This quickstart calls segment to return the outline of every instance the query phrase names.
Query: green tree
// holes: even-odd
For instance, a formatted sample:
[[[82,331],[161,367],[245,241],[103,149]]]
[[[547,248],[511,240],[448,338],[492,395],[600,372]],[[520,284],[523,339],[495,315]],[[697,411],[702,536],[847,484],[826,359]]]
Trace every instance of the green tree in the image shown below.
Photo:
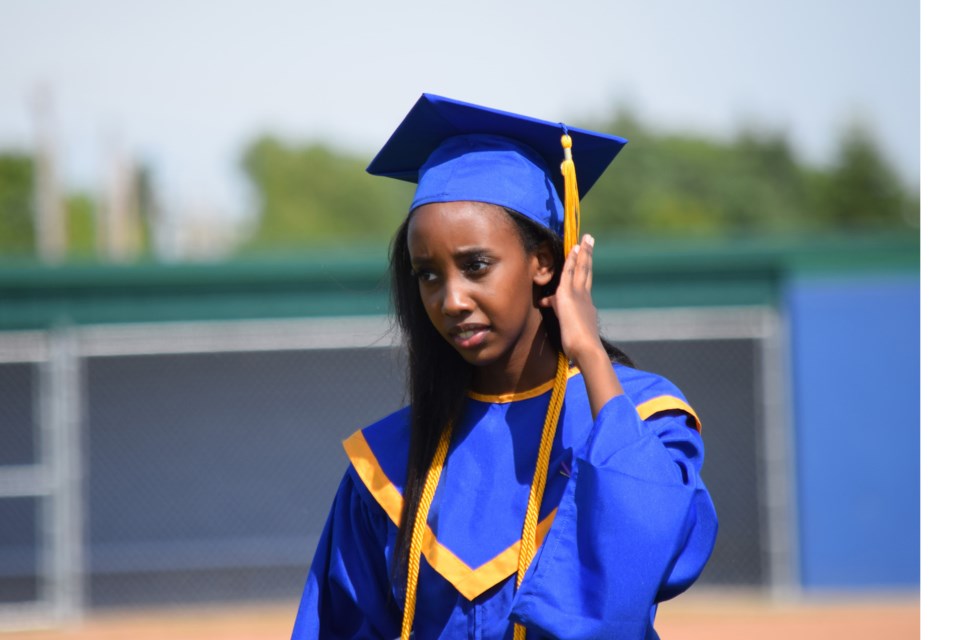
[[[855,122],[847,128],[840,140],[838,156],[831,170],[819,175],[815,182],[817,190],[817,214],[827,227],[846,230],[855,230],[915,226],[919,219],[919,200],[905,188],[899,177],[882,155],[877,145],[866,128]]]
[[[256,189],[259,199],[259,225],[246,251],[305,249],[331,246],[347,241],[385,242],[398,226],[411,197],[412,187],[393,181],[378,179],[366,175],[362,161],[319,144],[291,145],[272,137],[262,137],[249,146],[243,157],[243,168]]]
[[[0,152],[0,256],[10,258],[36,258],[34,208],[34,158],[29,154],[17,152]],[[67,195],[64,200],[64,211],[67,229],[67,259],[81,258],[90,259],[96,256],[95,219],[95,201],[88,193],[74,192]]]
[[[728,141],[700,135],[654,132],[623,110],[607,122],[594,123],[595,129],[617,133],[630,141],[595,187],[584,197],[583,227],[593,233],[651,238],[802,234],[858,230],[903,230],[919,217],[919,200],[902,183],[880,152],[867,129],[854,126],[841,138],[837,160],[825,168],[800,163],[783,132],[747,129]],[[363,171],[364,161],[317,144],[293,146],[265,136],[248,148],[243,165],[260,197],[260,226],[250,247],[285,249],[324,246],[345,241],[382,242],[393,232],[413,188],[394,181],[369,177]]]
[[[771,233],[795,230],[804,226],[803,212],[810,206],[805,169],[799,164],[785,139],[780,134],[755,131],[743,132],[731,143],[688,134],[656,134],[646,129],[628,115],[620,114],[611,122],[598,126],[631,140],[584,203],[585,216],[591,228],[606,231],[632,230],[647,236],[705,236],[745,233]]]
[[[26,154],[14,152],[0,153],[0,256],[30,256],[34,254],[33,197],[33,178],[34,170],[32,157]]]
[[[65,203],[65,214],[67,219],[68,249],[68,259],[74,259],[90,260],[96,258],[97,254],[96,221],[96,205],[92,197],[83,193],[72,193],[67,196]]]
[[[800,163],[784,135],[775,131],[743,130],[731,143],[690,134],[658,134],[649,130],[623,111],[609,122],[597,124],[599,129],[611,131],[631,140],[584,203],[585,224],[593,230],[614,232],[633,231],[648,237],[810,233],[828,230],[892,230],[908,228],[919,218],[919,200],[905,188],[897,175],[883,157],[868,130],[862,127],[851,127],[842,138],[836,162],[822,169]]]

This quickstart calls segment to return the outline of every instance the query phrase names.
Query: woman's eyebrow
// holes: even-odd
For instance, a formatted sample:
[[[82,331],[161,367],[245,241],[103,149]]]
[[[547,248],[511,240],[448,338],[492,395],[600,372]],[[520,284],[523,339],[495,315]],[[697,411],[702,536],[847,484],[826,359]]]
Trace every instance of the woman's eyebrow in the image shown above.
[[[491,255],[494,251],[488,247],[480,246],[469,246],[456,249],[452,254],[454,260],[458,260],[470,259],[482,256]],[[415,267],[419,266],[432,264],[435,260],[433,256],[421,256],[411,255],[411,265]]]
[[[471,246],[457,249],[453,254],[454,257],[458,259],[475,257],[492,253],[490,248],[482,246]]]

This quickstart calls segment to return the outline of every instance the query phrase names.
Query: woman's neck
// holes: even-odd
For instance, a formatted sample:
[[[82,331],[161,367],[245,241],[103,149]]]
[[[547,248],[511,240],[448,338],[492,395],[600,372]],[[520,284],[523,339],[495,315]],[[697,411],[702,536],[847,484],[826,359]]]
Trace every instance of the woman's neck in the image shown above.
[[[511,357],[502,362],[498,362],[474,368],[470,389],[477,393],[487,395],[500,395],[525,391],[536,387],[554,378],[556,374],[557,358],[558,354],[552,345],[542,323],[524,357]]]

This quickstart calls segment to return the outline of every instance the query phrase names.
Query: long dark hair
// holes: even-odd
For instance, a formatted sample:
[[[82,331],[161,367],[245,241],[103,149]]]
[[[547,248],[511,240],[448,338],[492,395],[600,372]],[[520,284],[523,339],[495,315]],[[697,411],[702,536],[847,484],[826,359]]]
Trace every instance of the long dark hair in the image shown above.
[[[390,269],[395,320],[402,334],[408,357],[408,396],[410,403],[410,443],[399,530],[394,548],[393,573],[397,584],[405,584],[408,557],[416,509],[422,494],[427,472],[445,425],[457,423],[465,404],[473,369],[439,333],[430,322],[420,296],[418,281],[414,275],[407,240],[407,234],[412,212],[396,231],[390,251]],[[503,208],[515,224],[525,251],[530,255],[545,243],[553,257],[554,273],[551,282],[534,290],[534,301],[552,294],[558,285],[564,261],[563,241],[556,233],[511,210]],[[552,309],[541,309],[544,325],[549,341],[557,352],[561,352],[561,338],[559,322]],[[621,350],[600,338],[612,361],[633,366],[628,357]]]

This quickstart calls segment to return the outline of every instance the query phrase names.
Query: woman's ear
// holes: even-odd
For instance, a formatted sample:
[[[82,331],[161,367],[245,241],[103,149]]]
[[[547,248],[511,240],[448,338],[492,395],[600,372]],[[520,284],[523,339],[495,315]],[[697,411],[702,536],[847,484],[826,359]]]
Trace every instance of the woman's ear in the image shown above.
[[[535,284],[539,286],[544,286],[550,283],[553,277],[555,269],[555,263],[554,256],[550,249],[548,242],[541,242],[533,252],[533,266],[534,272],[533,279]]]

